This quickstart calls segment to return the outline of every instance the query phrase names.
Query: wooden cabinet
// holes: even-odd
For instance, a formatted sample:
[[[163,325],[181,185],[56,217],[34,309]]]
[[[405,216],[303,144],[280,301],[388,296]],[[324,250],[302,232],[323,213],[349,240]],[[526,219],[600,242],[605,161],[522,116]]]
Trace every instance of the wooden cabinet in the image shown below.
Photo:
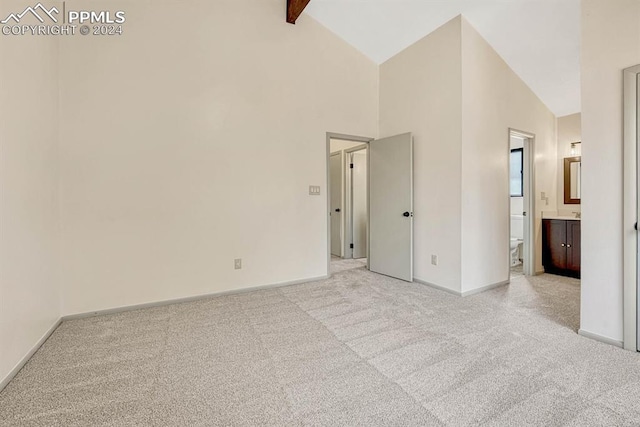
[[[542,252],[544,271],[548,273],[580,278],[580,255],[581,247],[580,228],[581,224],[579,220],[543,219],[543,245]]]

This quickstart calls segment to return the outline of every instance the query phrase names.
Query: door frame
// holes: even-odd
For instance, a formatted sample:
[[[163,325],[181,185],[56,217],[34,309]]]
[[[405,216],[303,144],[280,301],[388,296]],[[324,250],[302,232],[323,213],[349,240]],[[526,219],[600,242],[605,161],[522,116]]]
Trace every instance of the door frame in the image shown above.
[[[327,189],[326,204],[326,222],[327,244],[327,277],[331,277],[331,230],[330,207],[330,200],[331,195],[330,190],[330,165],[329,161],[330,157],[330,145],[331,139],[338,139],[364,143],[368,143],[376,138],[374,138],[338,133],[330,132],[326,132],[325,167],[325,173],[326,177],[325,182],[325,188]]]
[[[628,350],[637,351],[640,340],[638,336],[638,310],[640,293],[638,291],[640,275],[638,273],[638,259],[640,242],[638,238],[638,233],[635,226],[639,219],[640,211],[640,201],[638,197],[638,189],[640,189],[640,174],[638,170],[640,150],[640,133],[638,127],[640,123],[640,64],[623,70],[623,103],[624,107],[623,138],[623,225],[622,233],[623,241],[623,347]]]
[[[523,205],[524,211],[528,213],[523,220],[523,224],[525,228],[523,232],[524,241],[523,246],[525,253],[523,265],[523,272],[525,276],[532,276],[536,274],[535,268],[536,264],[535,225],[535,134],[519,130],[512,128],[508,128],[507,160],[508,170],[510,170],[511,136],[515,136],[523,139],[523,181],[523,186],[524,190],[523,199]],[[507,179],[508,214],[509,220],[509,236],[511,236],[511,206],[510,183]],[[511,277],[511,268],[509,263],[508,276],[509,281]],[[511,254],[510,241],[507,241],[509,255]]]
[[[353,258],[353,250],[350,248],[348,240],[352,240],[353,236],[353,191],[352,170],[347,166],[349,165],[348,160],[350,154],[364,150],[367,157],[367,165],[368,163],[368,157],[369,143],[363,143],[363,144],[347,149],[343,150],[345,155],[344,162],[345,179],[344,182],[345,186],[344,197],[344,226],[345,236],[343,244],[343,257],[346,256],[348,250],[351,250],[351,258]],[[369,192],[369,171],[367,167],[366,179],[367,181],[367,188],[366,192],[367,198],[367,221],[369,217],[369,204],[368,200]],[[367,246],[365,250],[367,257],[367,266],[368,264],[369,242],[367,231]],[[347,239],[347,237],[351,237],[351,239]]]

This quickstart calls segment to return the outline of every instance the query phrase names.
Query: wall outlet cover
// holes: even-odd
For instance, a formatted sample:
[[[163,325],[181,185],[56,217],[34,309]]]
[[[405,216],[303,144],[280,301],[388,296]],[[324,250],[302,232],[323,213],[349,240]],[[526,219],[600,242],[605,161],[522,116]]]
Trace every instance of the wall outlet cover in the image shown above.
[[[242,259],[235,259],[234,262],[234,266],[236,270],[241,269],[242,269]]]
[[[431,255],[431,263],[432,265],[436,265],[437,267],[438,263],[438,256],[436,255]]]

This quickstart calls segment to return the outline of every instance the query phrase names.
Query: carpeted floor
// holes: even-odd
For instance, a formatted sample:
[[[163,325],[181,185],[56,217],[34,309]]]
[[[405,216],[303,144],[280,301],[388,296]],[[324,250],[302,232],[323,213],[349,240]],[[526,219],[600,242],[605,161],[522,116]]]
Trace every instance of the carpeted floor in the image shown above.
[[[520,276],[524,274],[523,268],[523,264],[518,264],[518,265],[510,267],[510,278],[515,278],[516,276]]]
[[[367,258],[353,259],[343,259],[336,257],[332,256],[331,267],[331,274],[333,274],[347,270],[361,268],[366,267],[367,263]]]
[[[554,276],[516,277],[510,285],[463,299],[422,285],[407,283],[370,273],[353,261],[337,261],[331,280],[227,296],[63,323],[35,356],[0,395],[0,426],[88,426],[341,425],[454,426],[475,425],[616,426],[640,424],[640,355],[578,336],[579,281]]]

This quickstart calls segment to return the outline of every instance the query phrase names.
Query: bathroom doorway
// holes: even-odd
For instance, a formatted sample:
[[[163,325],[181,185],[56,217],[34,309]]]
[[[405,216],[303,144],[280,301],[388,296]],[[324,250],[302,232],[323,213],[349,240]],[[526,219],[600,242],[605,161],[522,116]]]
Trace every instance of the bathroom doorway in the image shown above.
[[[533,192],[533,184],[532,149],[534,141],[534,136],[523,132],[510,129],[509,134],[509,195],[510,199],[509,208],[510,233],[509,248],[509,254],[510,278],[533,274],[533,255],[531,234],[533,214],[532,198]]]

